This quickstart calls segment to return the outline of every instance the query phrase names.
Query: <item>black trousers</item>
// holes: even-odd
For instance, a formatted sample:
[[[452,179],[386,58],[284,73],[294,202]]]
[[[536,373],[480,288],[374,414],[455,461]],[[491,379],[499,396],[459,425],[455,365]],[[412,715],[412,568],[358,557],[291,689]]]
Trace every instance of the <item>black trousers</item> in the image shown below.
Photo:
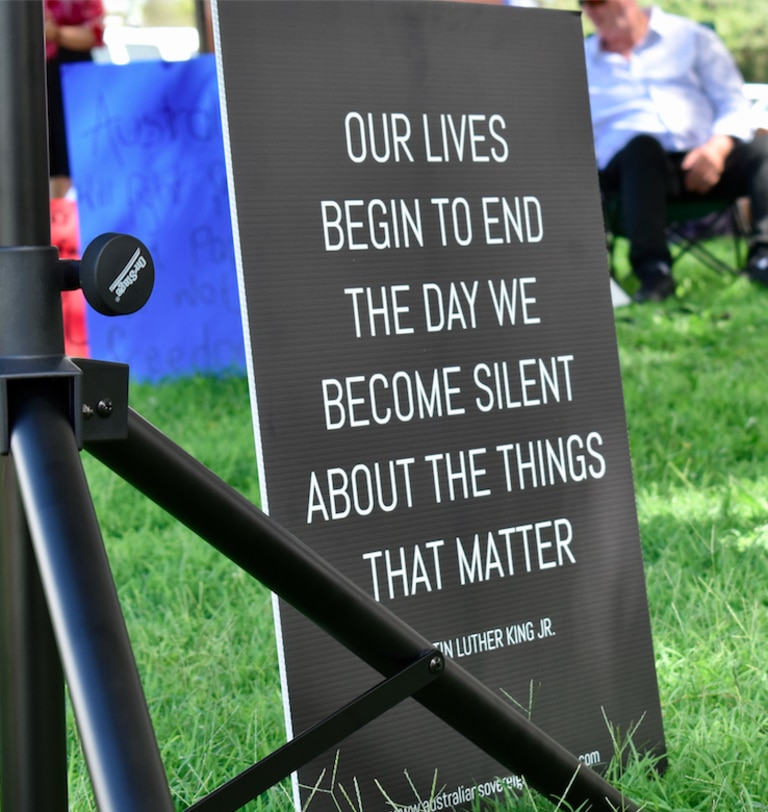
[[[47,61],[47,91],[49,142],[49,173],[51,177],[60,176],[70,177],[69,153],[67,133],[65,121],[63,90],[60,72],[60,66],[67,63],[88,61],[92,59],[90,51],[82,52],[60,48],[58,55]]]
[[[680,167],[686,153],[667,153],[653,136],[641,135],[632,139],[598,175],[602,192],[607,199],[617,199],[621,210],[625,233],[630,242],[630,260],[634,270],[642,277],[644,267],[659,262],[669,263],[671,258],[665,237],[668,201],[706,200],[735,200],[740,197],[748,197],[751,203],[752,231],[751,252],[768,248],[768,136],[760,135],[750,142],[738,142],[727,158],[723,174],[718,184],[705,195],[688,192],[684,185],[684,173]]]

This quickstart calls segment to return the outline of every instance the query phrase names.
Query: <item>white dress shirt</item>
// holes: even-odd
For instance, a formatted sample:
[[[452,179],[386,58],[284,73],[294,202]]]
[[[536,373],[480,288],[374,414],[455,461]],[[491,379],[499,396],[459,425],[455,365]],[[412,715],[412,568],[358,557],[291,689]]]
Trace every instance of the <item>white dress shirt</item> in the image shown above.
[[[743,93],[743,79],[732,57],[718,36],[710,29],[684,17],[668,14],[654,6],[650,11],[649,30],[644,40],[634,47],[629,58],[602,50],[597,34],[585,39],[585,52],[597,166],[602,169],[634,136],[645,133],[654,135],[668,152],[686,152],[717,133],[748,141],[752,136],[749,103]]]

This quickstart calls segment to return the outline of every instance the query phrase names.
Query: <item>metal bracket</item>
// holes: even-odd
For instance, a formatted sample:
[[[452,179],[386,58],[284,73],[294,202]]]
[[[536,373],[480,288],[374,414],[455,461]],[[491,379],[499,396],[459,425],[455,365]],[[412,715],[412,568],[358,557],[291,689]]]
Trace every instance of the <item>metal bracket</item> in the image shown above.
[[[78,419],[83,442],[93,442],[125,439],[128,435],[128,414],[129,366],[124,364],[77,358],[73,361],[82,372],[81,399],[77,405]]]
[[[444,671],[445,662],[442,653],[435,648],[423,653],[417,660],[375,686],[313,727],[302,733],[189,808],[186,812],[233,812],[285,778],[301,766],[330,748],[351,734],[432,682]]]
[[[70,389],[67,394],[70,418],[73,428],[78,449],[82,449],[84,442],[126,439],[128,432],[128,396],[129,368],[126,364],[79,359],[41,357],[0,359],[0,454],[5,455],[9,454],[11,407],[8,401],[15,383],[26,380],[60,378],[66,383],[69,378]]]
[[[14,383],[27,380],[60,378],[65,382],[70,378],[70,389],[68,394],[69,408],[78,448],[82,448],[77,411],[80,403],[80,392],[81,370],[65,356],[41,356],[26,358],[0,358],[0,455],[9,454],[11,407],[9,401],[9,386],[12,391]]]

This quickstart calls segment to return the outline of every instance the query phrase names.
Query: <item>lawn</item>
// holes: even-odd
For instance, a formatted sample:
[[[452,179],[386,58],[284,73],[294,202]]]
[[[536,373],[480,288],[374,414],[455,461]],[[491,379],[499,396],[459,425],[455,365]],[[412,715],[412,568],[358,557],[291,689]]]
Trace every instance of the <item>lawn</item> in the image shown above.
[[[628,795],[649,810],[717,810],[721,812],[768,809],[768,552],[768,411],[766,407],[766,365],[768,357],[768,289],[757,289],[744,278],[721,276],[686,258],[680,265],[678,298],[659,305],[632,306],[615,311],[649,599],[670,767],[661,778],[640,761],[617,779]],[[269,594],[93,460],[83,456],[172,789],[180,810],[272,749],[284,736]],[[196,378],[156,386],[132,385],[131,404],[186,449],[255,502],[258,490],[246,380]],[[95,809],[74,734],[70,767],[72,809],[77,812]],[[277,787],[245,809],[284,810],[291,806],[285,788]],[[551,810],[553,806],[529,793],[508,805],[516,810]]]

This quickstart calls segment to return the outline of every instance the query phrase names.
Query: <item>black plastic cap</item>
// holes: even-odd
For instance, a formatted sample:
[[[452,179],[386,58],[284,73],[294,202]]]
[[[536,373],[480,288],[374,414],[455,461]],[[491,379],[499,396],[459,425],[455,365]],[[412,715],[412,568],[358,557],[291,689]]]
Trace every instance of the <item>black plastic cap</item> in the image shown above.
[[[108,233],[95,238],[87,247],[80,264],[80,276],[81,286],[86,299],[95,310],[105,315],[114,316],[134,313],[147,303],[154,285],[154,263],[145,245],[135,237],[114,233]]]

